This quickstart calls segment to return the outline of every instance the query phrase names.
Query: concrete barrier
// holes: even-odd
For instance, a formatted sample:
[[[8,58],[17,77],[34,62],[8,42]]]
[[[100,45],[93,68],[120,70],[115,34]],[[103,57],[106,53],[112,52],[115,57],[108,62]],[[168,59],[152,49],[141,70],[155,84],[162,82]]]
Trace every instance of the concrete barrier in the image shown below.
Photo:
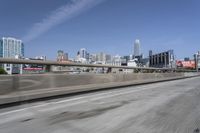
[[[197,75],[199,73],[137,73],[137,74],[134,73],[130,74],[85,74],[75,75],[53,74],[31,75],[15,75],[7,76],[9,75],[0,76],[0,104],[3,104],[13,102],[17,102],[27,100],[52,96],[59,95],[74,93],[78,92],[94,90],[109,88],[114,87],[138,84],[154,82],[165,80],[180,78],[188,77]]]
[[[184,76],[184,74],[182,73],[139,73],[137,74],[86,74],[82,75],[82,74],[78,75],[74,75],[54,74],[32,75],[20,75],[4,76],[0,76],[0,95],[3,94],[11,93],[17,91],[26,91],[39,89],[54,88],[85,85],[94,84],[101,84],[115,82],[119,82],[134,81],[150,79],[160,79],[164,78],[180,76]]]

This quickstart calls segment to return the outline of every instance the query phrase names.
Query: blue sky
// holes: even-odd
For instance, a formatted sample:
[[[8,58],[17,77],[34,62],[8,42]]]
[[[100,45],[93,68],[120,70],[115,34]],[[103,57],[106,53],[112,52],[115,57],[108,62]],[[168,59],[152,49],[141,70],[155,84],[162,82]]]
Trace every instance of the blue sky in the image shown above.
[[[21,39],[25,42],[25,57],[32,57],[40,55],[46,55],[48,59],[55,59],[57,50],[61,49],[69,53],[70,57],[74,57],[80,48],[86,48],[90,53],[105,52],[114,55],[128,55],[133,53],[133,44],[135,39],[139,39],[141,42],[141,48],[146,57],[150,49],[156,52],[160,52],[164,50],[174,49],[177,58],[192,57],[192,55],[200,49],[200,0],[0,0],[0,37],[7,36],[15,37]]]

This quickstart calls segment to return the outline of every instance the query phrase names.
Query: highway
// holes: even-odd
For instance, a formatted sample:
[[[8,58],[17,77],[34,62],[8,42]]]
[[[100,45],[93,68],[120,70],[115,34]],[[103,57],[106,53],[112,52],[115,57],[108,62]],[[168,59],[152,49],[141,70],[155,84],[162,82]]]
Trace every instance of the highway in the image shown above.
[[[0,109],[0,133],[199,133],[200,127],[200,77],[158,83],[136,86],[115,89],[71,96],[64,98],[53,99],[51,100],[32,103],[28,103],[21,105]]]

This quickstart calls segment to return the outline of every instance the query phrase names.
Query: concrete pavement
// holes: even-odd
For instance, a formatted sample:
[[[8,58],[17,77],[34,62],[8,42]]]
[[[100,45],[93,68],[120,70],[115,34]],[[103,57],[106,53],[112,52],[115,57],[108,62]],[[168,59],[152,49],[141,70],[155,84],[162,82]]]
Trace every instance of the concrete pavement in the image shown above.
[[[198,133],[200,128],[200,77],[179,80],[152,84],[132,87],[121,88],[116,90],[112,90],[92,93],[70,97],[35,103],[27,104],[19,106],[3,109],[0,110],[0,132],[3,133]]]

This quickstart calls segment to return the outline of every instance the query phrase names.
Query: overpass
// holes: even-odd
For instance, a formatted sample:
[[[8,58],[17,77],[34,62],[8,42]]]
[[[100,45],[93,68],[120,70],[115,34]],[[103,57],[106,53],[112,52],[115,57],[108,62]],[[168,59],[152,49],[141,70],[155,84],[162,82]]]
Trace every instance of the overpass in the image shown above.
[[[43,65],[47,66],[48,71],[52,70],[51,69],[51,66],[67,66],[74,67],[72,66],[77,67],[88,67],[105,68],[109,68],[126,69],[138,70],[140,71],[144,70],[148,71],[155,72],[175,71],[175,69],[169,68],[160,68],[144,67],[138,67],[122,66],[107,65],[97,64],[85,64],[79,63],[63,62],[49,61],[33,60],[18,59],[6,58],[0,58],[0,64],[34,64]]]
[[[0,58],[0,64],[32,64],[41,65],[45,65],[46,67],[47,72],[51,72],[51,67],[54,66],[61,66],[78,67],[83,67],[100,68],[108,68],[113,69],[111,68],[122,69],[136,70],[134,71],[138,72],[171,72],[198,72],[198,68],[197,70],[192,70],[171,68],[163,68],[145,67],[139,67],[121,66],[110,65],[94,64],[86,64],[80,63],[64,62],[50,61],[32,60],[19,59],[5,58]]]

